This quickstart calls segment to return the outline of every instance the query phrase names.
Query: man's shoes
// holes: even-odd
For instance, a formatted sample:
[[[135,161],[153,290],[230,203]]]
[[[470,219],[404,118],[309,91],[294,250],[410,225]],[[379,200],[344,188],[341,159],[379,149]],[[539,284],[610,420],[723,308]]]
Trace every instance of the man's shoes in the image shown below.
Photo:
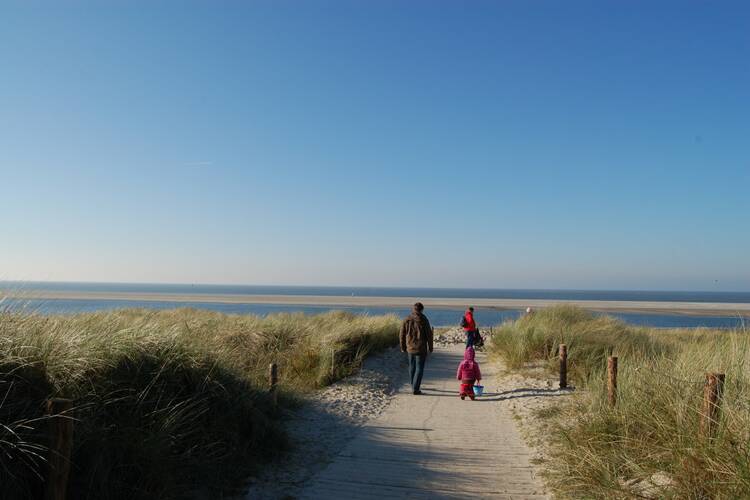
[[[422,394],[421,390],[415,390],[414,392],[413,390],[413,395],[420,395]]]
[[[463,394],[461,394],[460,397],[461,400],[465,400],[465,395]]]

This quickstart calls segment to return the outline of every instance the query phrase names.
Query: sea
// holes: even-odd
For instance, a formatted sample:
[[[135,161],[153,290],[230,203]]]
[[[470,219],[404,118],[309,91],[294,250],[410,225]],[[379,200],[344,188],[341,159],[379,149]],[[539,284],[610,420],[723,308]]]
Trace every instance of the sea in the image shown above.
[[[0,281],[0,290],[11,290],[32,297],[34,292],[45,291],[69,292],[158,293],[186,295],[195,294],[288,295],[367,296],[390,297],[524,299],[634,301],[671,302],[718,302],[743,304],[750,303],[750,292],[687,291],[579,290],[487,289],[457,288],[359,287],[222,285],[42,282],[22,282]],[[404,317],[409,313],[409,308],[387,307],[354,307],[301,305],[233,304],[209,302],[184,302],[93,299],[80,300],[60,299],[6,298],[0,302],[0,310],[23,310],[43,314],[67,314],[127,308],[167,309],[189,307],[235,314],[248,314],[265,315],[284,312],[320,313],[335,309],[361,314],[378,315],[391,313]],[[750,318],[739,315],[715,316],[701,316],[682,314],[617,312],[608,314],[619,318],[630,324],[665,328],[686,327],[743,328],[750,323]],[[521,310],[499,310],[477,307],[475,315],[480,325],[491,326],[516,318],[521,314]],[[430,308],[425,311],[434,326],[458,325],[463,312],[455,309]]]

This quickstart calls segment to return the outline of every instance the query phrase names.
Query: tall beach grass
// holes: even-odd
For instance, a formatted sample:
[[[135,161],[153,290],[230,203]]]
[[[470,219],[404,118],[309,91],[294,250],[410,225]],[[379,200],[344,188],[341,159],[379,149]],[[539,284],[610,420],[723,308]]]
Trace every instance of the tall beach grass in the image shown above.
[[[279,366],[282,405],[292,404],[296,393],[313,390],[355,371],[368,352],[397,344],[398,319],[393,316],[368,317],[339,312],[318,315],[280,314],[266,317],[230,315],[187,309],[160,311],[134,309],[67,316],[45,316],[0,312],[0,496],[5,499],[38,498],[43,490],[46,471],[48,419],[44,416],[44,402],[51,397],[65,397],[74,400],[75,437],[68,497],[105,499],[134,498],[183,498],[196,491],[213,498],[239,490],[250,473],[282,452],[287,445],[267,393],[267,370],[272,361]]]
[[[569,374],[579,391],[561,411],[545,412],[555,430],[548,436],[550,456],[545,465],[549,482],[561,498],[687,498],[691,499],[750,498],[750,332],[740,330],[676,329],[664,330],[632,327],[610,317],[597,316],[577,308],[561,306],[539,311],[500,326],[492,340],[491,352],[504,358],[510,367],[521,370],[528,362],[546,363],[551,371],[557,368],[558,344],[568,344]],[[718,436],[711,440],[700,437],[699,426],[705,372],[723,372],[726,376]],[[615,409],[608,407],[606,393],[606,359],[611,354],[619,357],[618,398]]]

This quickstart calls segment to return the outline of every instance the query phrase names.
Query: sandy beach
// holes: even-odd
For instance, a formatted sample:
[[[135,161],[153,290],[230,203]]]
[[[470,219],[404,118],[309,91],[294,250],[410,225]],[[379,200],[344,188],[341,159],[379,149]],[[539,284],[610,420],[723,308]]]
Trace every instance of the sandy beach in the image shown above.
[[[500,310],[518,310],[530,307],[537,309],[557,304],[565,304],[576,305],[592,311],[610,312],[660,313],[721,316],[750,315],[750,303],[686,302],[573,300],[515,299],[392,297],[309,295],[261,295],[227,294],[179,294],[157,293],[38,291],[0,290],[0,297],[25,300],[106,300],[196,303],[253,304],[348,307],[397,307],[408,308],[417,300],[423,302],[427,308],[449,308],[462,309],[468,305],[476,307]]]

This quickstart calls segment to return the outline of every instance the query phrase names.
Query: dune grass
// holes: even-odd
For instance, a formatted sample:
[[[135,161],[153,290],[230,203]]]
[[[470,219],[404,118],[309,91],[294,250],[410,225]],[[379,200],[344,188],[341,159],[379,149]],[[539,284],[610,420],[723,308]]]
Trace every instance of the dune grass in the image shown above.
[[[549,436],[549,458],[545,465],[548,481],[560,498],[681,498],[700,499],[750,498],[750,332],[738,330],[679,329],[665,330],[631,327],[610,317],[596,316],[577,308],[561,306],[543,310],[499,326],[490,346],[491,352],[504,358],[510,367],[518,369],[531,362],[547,362],[551,371],[557,369],[557,345],[567,343],[569,355],[569,376],[579,389],[578,394],[558,411],[541,412],[555,430]],[[726,377],[718,435],[712,441],[699,436],[699,425],[705,372],[724,372]],[[611,353],[619,358],[617,407],[608,408],[606,397],[606,359]]]
[[[266,387],[269,362],[279,364],[281,405],[294,404],[294,395],[318,388],[355,371],[368,352],[397,344],[398,319],[393,316],[370,317],[334,312],[314,316],[281,314],[265,317],[230,315],[181,308],[173,311],[128,310],[67,316],[20,315],[0,312],[0,492],[3,499],[38,498],[42,492],[48,443],[44,401],[50,397],[66,397],[74,400],[75,436],[69,497],[105,499],[136,498],[183,498],[197,491],[211,498],[238,491],[255,468],[279,455],[288,446],[277,422],[279,415],[269,403]]]

